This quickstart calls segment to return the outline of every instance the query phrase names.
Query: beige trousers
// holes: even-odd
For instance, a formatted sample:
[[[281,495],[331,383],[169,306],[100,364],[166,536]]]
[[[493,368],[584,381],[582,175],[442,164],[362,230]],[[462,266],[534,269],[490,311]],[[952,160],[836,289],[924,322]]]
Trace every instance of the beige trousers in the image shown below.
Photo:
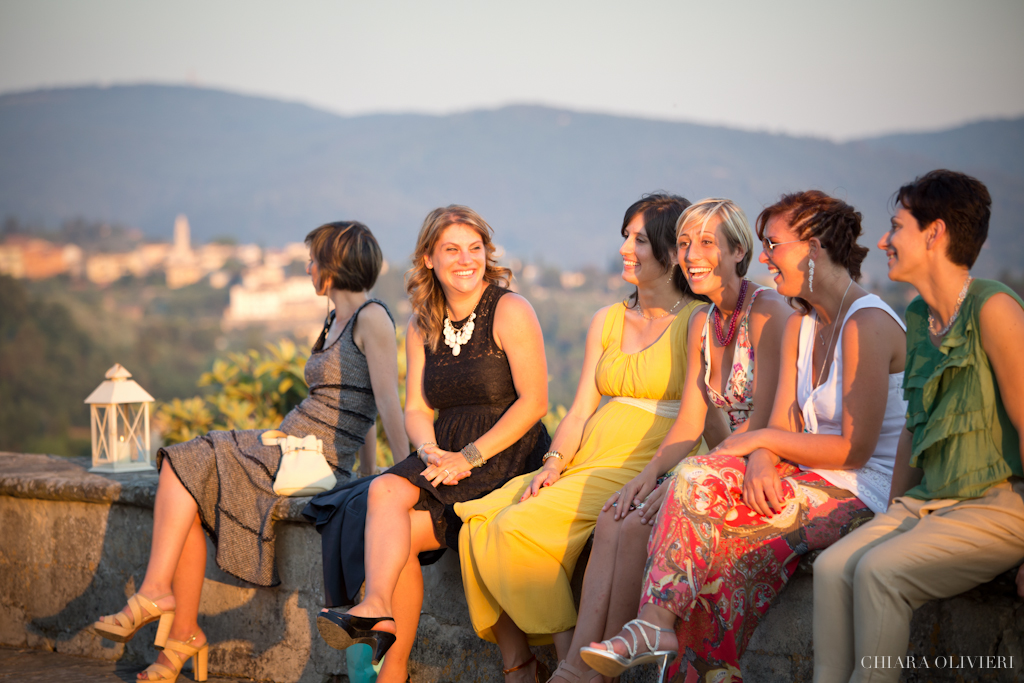
[[[888,510],[825,550],[814,563],[814,607],[813,638],[815,683],[898,682],[902,671],[895,661],[907,655],[913,610],[930,600],[951,597],[986,582],[1017,565],[1024,559],[1024,480],[1015,478],[993,487],[982,497],[965,500],[920,500],[903,496],[894,500]]]

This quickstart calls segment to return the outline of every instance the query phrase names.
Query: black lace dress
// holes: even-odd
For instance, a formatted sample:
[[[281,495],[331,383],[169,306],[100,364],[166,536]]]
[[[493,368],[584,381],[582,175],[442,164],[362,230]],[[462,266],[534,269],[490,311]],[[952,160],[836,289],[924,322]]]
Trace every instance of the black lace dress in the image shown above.
[[[498,299],[509,291],[491,284],[478,302],[473,336],[456,357],[443,342],[435,354],[425,347],[424,387],[426,399],[439,413],[435,426],[435,437],[441,449],[456,452],[491,429],[517,398],[507,356],[494,342],[493,321]],[[457,549],[462,520],[452,511],[455,503],[480,498],[518,475],[537,469],[550,444],[550,438],[542,423],[538,422],[519,440],[506,450],[488,459],[484,466],[473,470],[471,475],[454,486],[439,485],[436,489],[420,474],[426,467],[414,452],[387,471],[407,479],[422,490],[415,508],[430,512],[441,549],[420,554],[420,561],[423,566],[437,561],[448,547]],[[303,512],[316,526],[322,537],[325,604],[330,607],[351,604],[355,601],[364,578],[364,538],[367,490],[372,477],[367,477],[346,484],[333,491],[316,496]],[[452,324],[460,330],[465,321],[456,321]]]
[[[457,452],[490,430],[518,398],[507,357],[494,341],[493,322],[497,302],[510,291],[490,284],[477,304],[474,333],[468,343],[462,346],[458,357],[441,341],[436,353],[425,347],[424,394],[427,402],[439,412],[435,426],[435,437],[439,447],[448,451]],[[454,503],[477,499],[503,485],[509,480],[541,466],[541,459],[551,442],[542,423],[538,422],[518,441],[509,448],[488,459],[482,467],[473,469],[471,475],[454,486],[440,485],[436,488],[420,474],[426,467],[418,457],[412,456],[392,467],[388,472],[406,478],[422,490],[416,508],[430,512],[436,537],[443,547],[458,548],[458,536],[463,521],[453,511]],[[457,330],[465,324],[464,320],[452,322]]]

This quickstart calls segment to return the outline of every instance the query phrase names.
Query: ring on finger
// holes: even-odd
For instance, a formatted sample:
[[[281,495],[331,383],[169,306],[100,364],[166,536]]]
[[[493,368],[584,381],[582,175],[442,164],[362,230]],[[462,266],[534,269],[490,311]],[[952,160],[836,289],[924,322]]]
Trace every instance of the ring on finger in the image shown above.
[[[443,471],[445,472],[446,477],[445,477],[446,479],[450,477],[451,475],[448,469],[444,469]]]

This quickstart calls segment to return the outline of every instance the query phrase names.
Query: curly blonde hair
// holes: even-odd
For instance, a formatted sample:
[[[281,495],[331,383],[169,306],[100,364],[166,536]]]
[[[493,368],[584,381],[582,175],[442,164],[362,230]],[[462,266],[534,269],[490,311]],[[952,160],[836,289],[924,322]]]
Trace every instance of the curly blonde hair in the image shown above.
[[[465,225],[472,228],[479,234],[485,248],[486,258],[484,281],[507,288],[512,272],[507,268],[498,265],[492,240],[493,229],[480,215],[468,207],[460,205],[450,205],[432,211],[425,218],[418,236],[415,250],[411,257],[412,266],[406,274],[406,290],[409,295],[416,324],[432,352],[436,352],[441,336],[447,305],[442,288],[433,271],[426,266],[426,257],[432,254],[445,229],[456,224]]]

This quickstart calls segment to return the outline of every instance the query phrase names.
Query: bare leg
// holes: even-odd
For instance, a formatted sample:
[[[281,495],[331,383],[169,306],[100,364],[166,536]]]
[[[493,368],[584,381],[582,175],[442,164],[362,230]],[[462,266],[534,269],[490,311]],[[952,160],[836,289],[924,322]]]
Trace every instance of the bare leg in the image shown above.
[[[389,649],[377,679],[379,683],[403,683],[408,677],[408,660],[415,640],[423,598],[423,578],[418,556],[420,549],[414,549],[409,555],[407,563],[401,572],[392,597],[397,638],[395,644]],[[432,547],[438,546],[433,535],[433,526],[429,513],[422,511],[411,511],[410,516],[410,525],[414,542],[429,539],[433,541]]]
[[[604,637],[606,626],[609,620],[609,604],[613,598],[612,594],[618,563],[625,559],[620,555],[621,531],[626,520],[638,518],[634,513],[616,522],[613,509],[599,514],[590,556],[585,575],[577,623],[565,655],[559,651],[559,658],[565,660],[567,664],[581,671],[581,682],[589,679],[587,672],[591,670],[579,656],[580,648]],[[637,612],[635,605],[629,619]],[[645,551],[640,568],[646,557]]]
[[[197,514],[186,538],[172,581],[173,596],[176,603],[175,618],[169,635],[171,639],[187,642],[195,634],[195,639],[190,642],[192,646],[199,647],[207,641],[205,635],[200,631],[197,621],[207,555],[206,538]],[[158,658],[158,662],[172,668],[172,664],[162,652]],[[145,680],[144,676],[140,673],[140,679]]]
[[[510,669],[521,665],[533,656],[525,633],[517,626],[507,614],[503,612],[492,629],[495,635],[502,656],[503,668]],[[530,665],[506,675],[506,683],[532,683],[536,678],[536,662]]]
[[[565,660],[568,656],[573,638],[574,629],[552,634],[553,642],[556,652],[556,656],[559,661]]]
[[[415,539],[413,532],[413,507],[419,499],[419,488],[400,477],[385,474],[374,480],[368,492],[368,510],[365,531],[365,597],[348,612],[356,616],[369,617],[394,616],[393,600],[400,576],[408,563],[412,554],[440,547],[433,534],[432,526],[416,525]],[[395,622],[385,621],[374,627],[381,631],[395,632]]]
[[[198,508],[193,498],[177,477],[170,465],[166,464],[161,469],[154,508],[151,551],[145,577],[138,591],[147,598],[155,599],[159,596],[167,596],[156,600],[158,607],[165,611],[175,609],[175,597],[167,594],[172,593],[172,585],[184,547],[197,519]],[[205,567],[205,541],[203,541],[203,562]],[[127,606],[122,612],[131,615]],[[100,620],[109,620],[106,616]]]
[[[614,563],[614,574],[607,607],[607,615],[602,638],[609,638],[618,633],[626,623],[635,617],[639,608],[643,579],[647,558],[647,546],[653,527],[640,522],[637,514],[630,514],[620,522],[622,529],[618,539],[618,546]]]

